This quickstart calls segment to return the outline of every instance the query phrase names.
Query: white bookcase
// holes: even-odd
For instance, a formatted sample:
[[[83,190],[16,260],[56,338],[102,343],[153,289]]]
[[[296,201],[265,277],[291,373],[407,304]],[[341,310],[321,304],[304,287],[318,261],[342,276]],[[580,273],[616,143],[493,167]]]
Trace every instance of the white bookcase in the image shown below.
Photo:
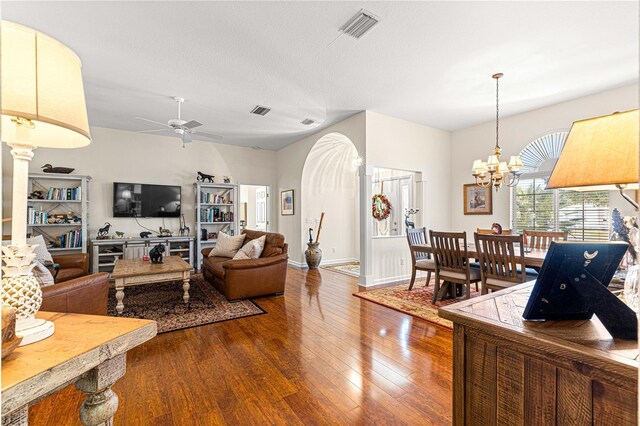
[[[201,250],[205,248],[215,246],[217,239],[213,238],[202,239],[202,229],[206,229],[207,234],[213,233],[224,232],[228,234],[235,234],[239,232],[238,221],[238,206],[239,199],[238,185],[232,184],[205,183],[199,182],[194,185],[196,192],[195,226],[196,244],[196,270],[201,271],[202,257]]]
[[[47,243],[49,251],[55,253],[70,253],[79,252],[86,253],[87,249],[89,214],[89,186],[90,176],[65,174],[45,173],[31,173],[28,178],[29,194],[40,190],[44,199],[28,199],[28,206],[27,231],[30,236],[42,235]],[[66,215],[70,213],[78,218],[79,222],[61,223],[48,223],[45,218],[55,215]],[[80,232],[80,236],[75,241],[71,241],[70,235],[76,235],[75,232]],[[57,247],[55,242],[64,242],[64,247]]]

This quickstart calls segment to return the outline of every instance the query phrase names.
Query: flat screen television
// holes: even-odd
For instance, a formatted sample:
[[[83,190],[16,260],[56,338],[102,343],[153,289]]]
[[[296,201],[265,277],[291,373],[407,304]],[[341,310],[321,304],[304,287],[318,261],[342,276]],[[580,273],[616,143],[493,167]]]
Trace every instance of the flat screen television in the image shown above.
[[[176,186],[114,182],[113,191],[113,217],[179,217],[181,212],[181,186]]]

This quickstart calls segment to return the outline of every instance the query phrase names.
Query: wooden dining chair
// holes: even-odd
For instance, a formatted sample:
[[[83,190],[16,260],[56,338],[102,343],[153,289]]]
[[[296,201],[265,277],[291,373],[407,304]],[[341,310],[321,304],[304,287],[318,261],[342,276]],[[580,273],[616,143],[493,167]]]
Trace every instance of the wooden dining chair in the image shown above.
[[[409,290],[411,290],[415,281],[416,273],[418,270],[427,272],[426,286],[429,286],[432,271],[434,274],[436,269],[435,263],[431,258],[430,254],[421,250],[417,245],[427,245],[428,243],[426,239],[426,228],[422,227],[423,228],[409,229],[406,230],[407,238],[411,255],[412,263],[412,272]]]
[[[566,241],[568,237],[568,231],[536,231],[524,230],[523,233],[525,235],[526,247],[533,249],[547,249],[552,241]]]
[[[474,238],[480,265],[482,284],[482,294],[487,294],[489,290],[495,291],[511,287],[514,285],[525,282],[527,277],[526,272],[524,250],[519,249],[523,246],[523,235],[515,236],[491,235],[474,233]]]
[[[496,234],[494,234],[492,229],[489,229],[477,228],[477,233],[483,235],[498,235]],[[512,235],[512,233],[513,233],[511,229],[508,229],[504,230],[503,228],[502,234],[498,234],[500,235]]]
[[[440,290],[440,280],[456,284],[461,284],[466,286],[466,298],[470,299],[471,283],[477,283],[481,281],[481,275],[479,269],[470,267],[467,246],[466,232],[457,233],[455,232],[439,232],[431,230],[429,233],[436,267],[434,293],[432,303],[435,304]]]

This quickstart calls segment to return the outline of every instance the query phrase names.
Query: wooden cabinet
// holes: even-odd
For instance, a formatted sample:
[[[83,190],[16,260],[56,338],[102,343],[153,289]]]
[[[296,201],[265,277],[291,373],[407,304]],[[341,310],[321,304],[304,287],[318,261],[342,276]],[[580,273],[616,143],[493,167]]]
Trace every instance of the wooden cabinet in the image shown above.
[[[121,259],[131,259],[140,258],[148,253],[151,248],[158,244],[165,245],[165,256],[178,256],[182,258],[193,267],[195,266],[194,247],[194,237],[158,237],[154,238],[135,238],[91,240],[91,273],[106,272],[112,273],[116,260]]]
[[[638,355],[637,342],[612,339],[596,317],[589,321],[564,321],[526,322],[522,320],[522,314],[533,284],[527,283],[509,289],[441,308],[438,315],[454,322],[454,380],[453,387],[454,425],[616,425],[637,425],[638,377]]]

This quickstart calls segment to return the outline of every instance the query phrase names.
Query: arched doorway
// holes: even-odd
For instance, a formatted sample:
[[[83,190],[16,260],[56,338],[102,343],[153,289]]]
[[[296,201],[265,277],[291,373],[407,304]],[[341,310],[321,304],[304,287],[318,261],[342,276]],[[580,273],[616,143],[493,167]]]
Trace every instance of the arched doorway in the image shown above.
[[[352,141],[342,133],[332,132],[321,137],[314,145],[307,156],[303,169],[301,187],[301,223],[302,247],[306,249],[309,238],[309,228],[313,229],[312,234],[315,240],[321,213],[326,212],[319,241],[323,254],[322,265],[334,265],[360,262],[359,183],[358,170],[360,163],[358,152]],[[358,269],[354,267],[354,275],[358,275]]]

